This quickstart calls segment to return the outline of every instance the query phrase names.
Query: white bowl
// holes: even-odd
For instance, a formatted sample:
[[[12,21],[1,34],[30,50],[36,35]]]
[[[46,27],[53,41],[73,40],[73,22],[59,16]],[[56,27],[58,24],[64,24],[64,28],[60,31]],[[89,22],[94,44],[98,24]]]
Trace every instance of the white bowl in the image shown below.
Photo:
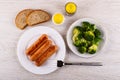
[[[102,49],[105,43],[106,38],[104,28],[103,30],[103,26],[100,26],[99,23],[98,24],[95,20],[88,18],[83,18],[81,19],[80,19],[76,21],[72,24],[68,30],[67,35],[67,43],[69,47],[72,51],[72,52],[81,57],[86,57],[86,58],[95,56],[96,55],[102,52]],[[101,31],[102,35],[102,39],[103,39],[98,48],[97,52],[94,54],[89,54],[87,53],[81,54],[73,44],[72,37],[73,36],[72,32],[74,27],[77,26],[81,26],[81,22],[84,22],[82,21],[87,21],[91,23],[96,24],[98,30],[99,29]]]

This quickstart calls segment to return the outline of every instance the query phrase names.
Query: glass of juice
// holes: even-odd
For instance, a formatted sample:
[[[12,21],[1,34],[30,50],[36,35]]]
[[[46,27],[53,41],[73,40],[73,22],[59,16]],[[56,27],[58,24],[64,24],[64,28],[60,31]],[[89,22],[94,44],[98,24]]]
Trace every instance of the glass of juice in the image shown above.
[[[59,25],[63,23],[65,19],[63,14],[61,13],[56,13],[52,16],[52,20],[54,24]]]
[[[75,14],[75,13],[77,9],[77,5],[73,2],[69,2],[65,4],[65,10],[67,14],[67,15],[71,15]]]

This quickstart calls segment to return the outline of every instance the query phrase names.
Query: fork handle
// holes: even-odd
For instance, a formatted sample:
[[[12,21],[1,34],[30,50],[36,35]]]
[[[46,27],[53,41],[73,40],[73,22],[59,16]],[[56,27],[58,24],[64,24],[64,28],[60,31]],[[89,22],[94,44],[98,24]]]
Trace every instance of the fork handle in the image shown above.
[[[100,62],[82,62],[78,63],[64,63],[64,65],[75,65],[88,66],[102,66],[102,63]]]

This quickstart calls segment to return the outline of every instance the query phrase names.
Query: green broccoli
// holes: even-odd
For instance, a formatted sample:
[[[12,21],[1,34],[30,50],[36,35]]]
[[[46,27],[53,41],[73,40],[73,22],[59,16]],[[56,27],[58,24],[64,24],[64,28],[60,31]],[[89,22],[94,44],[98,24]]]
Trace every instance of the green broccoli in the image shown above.
[[[88,45],[87,41],[83,38],[82,39],[75,41],[74,44],[77,48],[78,47],[82,46],[87,47]]]
[[[73,30],[73,36],[72,39],[74,44],[77,40],[78,42],[77,43],[77,45],[79,41],[78,40],[80,40],[82,37],[82,31],[80,26],[76,26]]]
[[[96,27],[96,25],[95,24],[91,24],[88,22],[82,22],[82,26],[84,31],[95,31]]]
[[[75,27],[72,32],[73,32],[73,36],[75,34],[79,34],[80,32],[79,27]]]
[[[87,21],[83,21],[81,24],[81,26],[75,26],[75,28],[74,28],[72,33],[73,33],[72,39],[73,43],[76,47],[81,54],[82,52],[82,54],[86,52],[90,54],[92,54],[96,53],[97,50],[100,42],[102,41],[101,34],[100,30],[96,29],[96,25],[88,22]]]
[[[99,47],[95,44],[94,44],[88,48],[88,53],[92,54],[96,53],[96,52],[98,48]]]
[[[79,26],[79,29],[82,33],[83,29],[82,26]]]
[[[78,33],[80,34],[74,34],[72,38],[73,43],[74,43],[79,40],[82,39],[82,34]]]
[[[80,40],[78,40],[73,43],[76,47],[78,47],[80,46]]]
[[[96,25],[95,24],[91,24],[91,26],[89,28],[90,31],[95,31],[96,27]]]
[[[84,31],[88,31],[89,29],[90,24],[91,25],[89,22],[85,21],[86,22],[82,22],[82,26]]]
[[[79,33],[77,37],[79,41],[81,39],[83,38],[83,34],[81,32],[80,35]]]
[[[99,45],[99,44],[102,40],[103,39],[99,37],[95,37],[93,41],[91,42],[94,44]]]
[[[82,27],[87,27],[91,25],[89,22],[85,21],[83,22],[82,23]]]
[[[83,47],[79,47],[78,50],[81,54],[85,53],[87,50],[87,48],[82,46]]]
[[[80,46],[82,46],[87,47],[88,45],[87,41],[83,38],[80,40]]]
[[[74,34],[72,38],[73,43],[75,43],[77,39],[77,37],[79,35],[75,34]]]
[[[95,33],[95,37],[97,37],[101,36],[101,34],[100,30],[96,29],[95,28],[94,35]]]
[[[82,31],[80,26],[76,26],[73,30],[73,35],[76,34],[82,33],[80,32]]]
[[[92,31],[88,31],[84,33],[84,38],[89,41],[92,41],[95,37],[94,33]]]
[[[91,41],[87,41],[88,46],[89,48],[92,44],[92,42]]]

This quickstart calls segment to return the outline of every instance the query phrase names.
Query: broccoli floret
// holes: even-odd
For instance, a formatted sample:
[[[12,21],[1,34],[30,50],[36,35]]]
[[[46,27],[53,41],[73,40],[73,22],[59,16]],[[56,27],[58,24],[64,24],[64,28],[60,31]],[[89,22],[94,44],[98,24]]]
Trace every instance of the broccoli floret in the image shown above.
[[[95,44],[94,44],[88,48],[88,53],[92,54],[96,53],[96,52],[98,48],[99,47]]]
[[[82,31],[80,26],[76,26],[73,30],[73,35],[76,34],[82,33],[80,32]]]
[[[82,46],[83,47],[79,47],[78,50],[79,52],[83,54],[84,53],[87,51],[87,48]]]
[[[82,26],[79,26],[79,29],[82,33],[83,29]]]
[[[96,29],[95,28],[94,35],[95,33],[95,37],[99,37],[101,34],[100,30]]]
[[[102,38],[101,37],[101,33],[97,28],[96,30],[96,25],[94,24],[92,24],[86,21],[83,21],[82,24],[82,26],[75,26],[75,29],[74,27],[72,34],[73,32],[73,38],[72,36],[73,43],[77,48],[80,53],[85,53],[86,52],[90,54],[92,54],[96,53],[97,50],[100,42],[101,42]]]
[[[82,40],[83,36],[82,34],[78,34],[78,36],[77,37],[79,41],[81,38]]]
[[[82,31],[80,29],[82,28],[80,26],[76,26],[73,30],[73,36],[72,39],[74,44],[76,42],[74,41],[81,39],[82,37]]]
[[[79,35],[75,34],[74,34],[72,38],[73,43],[75,43],[77,39],[77,37]]]
[[[95,24],[91,24],[88,22],[82,22],[82,26],[84,31],[95,31],[96,27],[96,25]]]
[[[73,43],[74,43],[79,40],[82,39],[82,34],[74,34],[72,38]]]
[[[73,30],[73,36],[75,34],[79,34],[80,32],[79,27],[75,27]]]
[[[82,22],[82,26],[84,31],[88,31],[89,29],[90,23],[86,21],[87,22]]]
[[[95,24],[91,24],[91,26],[89,28],[90,31],[95,31],[96,27],[96,25]]]
[[[78,47],[82,46],[87,47],[88,45],[87,41],[83,38],[82,39],[75,41],[74,45],[77,47]]]
[[[83,38],[80,40],[80,46],[82,46],[87,47],[88,45],[87,41]]]
[[[73,43],[76,47],[78,47],[80,46],[80,40],[78,40]]]
[[[89,41],[92,41],[95,37],[94,33],[92,31],[88,31],[84,33],[84,38]]]
[[[89,48],[92,44],[92,42],[91,41],[87,41],[88,45]]]
[[[93,41],[91,42],[94,44],[99,45],[99,44],[102,40],[103,39],[99,37],[95,37]]]
[[[91,25],[89,22],[85,21],[83,22],[82,23],[82,27],[87,27]]]

